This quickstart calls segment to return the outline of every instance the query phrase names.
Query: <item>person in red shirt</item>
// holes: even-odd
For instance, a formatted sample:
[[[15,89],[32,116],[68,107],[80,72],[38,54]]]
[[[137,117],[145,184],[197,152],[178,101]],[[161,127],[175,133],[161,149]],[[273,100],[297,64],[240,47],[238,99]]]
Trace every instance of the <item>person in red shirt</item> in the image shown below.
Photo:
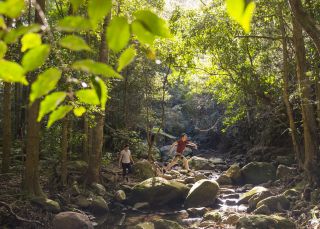
[[[183,161],[183,165],[185,169],[190,170],[189,167],[188,161],[183,155],[186,146],[190,146],[196,148],[197,150],[197,145],[194,143],[190,141],[188,141],[188,138],[186,134],[182,134],[179,140],[175,142],[171,145],[170,151],[177,145],[176,154],[172,161],[167,165],[166,170],[170,170],[174,165],[176,165],[179,160],[181,160]]]

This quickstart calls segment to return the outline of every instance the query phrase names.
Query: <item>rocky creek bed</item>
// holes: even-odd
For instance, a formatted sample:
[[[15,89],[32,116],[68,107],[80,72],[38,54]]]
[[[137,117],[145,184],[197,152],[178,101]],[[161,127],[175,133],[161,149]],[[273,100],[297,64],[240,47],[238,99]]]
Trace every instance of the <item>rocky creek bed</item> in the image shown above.
[[[82,162],[77,161],[69,163],[69,170],[75,178],[71,187],[66,191],[49,195],[49,199],[35,199],[29,203],[22,201],[13,210],[18,214],[44,223],[40,225],[21,222],[9,228],[52,228],[56,229],[89,228],[107,229],[112,228],[160,229],[199,228],[230,228],[265,229],[317,228],[319,215],[318,204],[320,194],[319,190],[309,190],[302,182],[302,175],[284,158],[280,158],[273,163],[257,162],[244,163],[244,159],[240,157],[236,158],[238,161],[220,157],[207,158],[194,155],[190,160],[192,171],[187,171],[178,166],[163,174],[155,164],[151,164],[145,160],[138,161],[135,165],[135,170],[130,182],[124,184],[120,177],[121,171],[114,165],[109,165],[102,169],[102,184],[95,183],[89,188],[82,187],[77,179],[85,169],[86,165]],[[35,216],[20,213],[27,206]],[[5,217],[0,217],[2,221]],[[10,225],[7,221],[6,225]]]

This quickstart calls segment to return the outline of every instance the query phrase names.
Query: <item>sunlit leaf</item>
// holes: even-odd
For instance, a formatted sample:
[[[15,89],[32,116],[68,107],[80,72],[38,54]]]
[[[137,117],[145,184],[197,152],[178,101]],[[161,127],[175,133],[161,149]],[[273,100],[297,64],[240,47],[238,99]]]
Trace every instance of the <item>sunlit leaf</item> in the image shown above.
[[[103,111],[105,108],[106,103],[108,96],[108,92],[107,87],[103,80],[102,79],[98,77],[94,77],[93,79],[92,77],[92,83],[94,87],[96,93],[98,97],[100,102],[101,108]]]
[[[1,16],[0,17],[0,28],[5,29],[7,28],[4,18]]]
[[[72,32],[74,32],[87,31],[91,29],[91,25],[90,21],[80,16],[67,16],[60,20],[57,25],[57,29],[61,31]]]
[[[32,103],[38,98],[47,94],[56,87],[57,84],[61,77],[61,72],[59,69],[55,68],[51,68],[38,75],[36,81],[32,84],[31,88],[30,99],[30,103]]]
[[[45,97],[44,100],[42,100],[40,104],[40,108],[38,117],[37,121],[40,122],[45,115],[56,109],[57,106],[62,102],[63,102],[67,94],[65,93],[67,92],[53,92]]]
[[[86,108],[82,106],[74,108],[73,113],[76,115],[74,116],[80,117],[86,112]]]
[[[130,27],[126,18],[124,17],[114,17],[110,23],[107,29],[106,38],[108,43],[108,47],[112,50],[118,53],[121,49],[125,48],[129,41],[130,37]]]
[[[113,68],[108,65],[104,64],[105,63],[96,62],[90,59],[86,59],[84,60],[76,61],[72,66],[72,68],[76,70],[80,70],[86,72],[98,75],[101,75],[108,78],[121,78],[122,80],[122,76],[115,71],[114,72]]]
[[[31,71],[36,69],[44,64],[49,54],[50,50],[50,46],[48,45],[40,45],[28,51],[23,57],[22,61],[22,65],[26,71]]]
[[[63,105],[59,107],[50,114],[47,126],[47,128],[50,128],[55,122],[64,118],[73,108],[73,106],[69,105]]]
[[[28,33],[24,35],[21,40],[22,48],[21,46],[21,51],[24,52],[29,49],[31,49],[38,46],[42,44],[41,37],[41,35],[37,33]]]
[[[135,20],[131,25],[133,33],[136,35],[139,41],[145,44],[149,44],[152,45],[156,37],[155,35],[150,32],[150,31],[146,29],[140,21]]]
[[[15,29],[11,29],[6,35],[4,39],[5,42],[9,44],[17,42],[17,39],[21,36],[27,33],[37,32],[41,30],[41,29],[40,25],[36,24],[33,24],[29,26],[21,26]]]
[[[87,44],[81,37],[74,35],[68,35],[60,40],[59,43],[62,47],[67,48],[74,51],[79,51],[84,50],[89,51],[91,50],[89,46]]]
[[[70,0],[70,1],[72,5],[74,13],[76,11],[77,11],[80,6],[81,5],[86,1],[84,0]]]
[[[250,25],[253,14],[255,7],[255,2],[251,1],[247,4],[246,5],[246,0],[226,0],[227,12],[230,17],[231,18],[241,25],[245,32],[248,33],[250,32]]]
[[[246,33],[249,33],[251,29],[250,24],[254,13],[255,7],[255,2],[251,1],[247,6],[243,15],[243,16],[242,20],[241,25]]]
[[[149,31],[153,34],[158,36],[167,38],[172,36],[171,35],[170,30],[165,20],[159,17],[159,16],[148,10],[142,10],[138,11],[134,14],[137,20],[140,21],[145,28],[145,29]]]
[[[132,47],[130,47],[124,51],[119,58],[119,62],[117,70],[119,72],[125,67],[131,63],[134,59],[136,55],[136,50]]]
[[[25,85],[28,85],[28,83],[24,74],[25,74],[24,70],[19,64],[2,59],[1,61],[0,59],[0,79],[6,82],[17,82],[21,83]]]
[[[95,25],[99,22],[110,12],[112,5],[112,0],[89,0],[88,5],[88,14],[94,25]]]
[[[11,18],[16,18],[20,16],[22,12],[22,11],[25,7],[25,1],[23,0],[7,0],[3,2],[0,2],[0,14],[3,14]]]
[[[4,57],[7,51],[7,47],[6,43],[0,40],[0,59]]]
[[[82,89],[75,92],[75,93],[78,98],[80,102],[85,103],[91,105],[99,105],[100,103],[99,98],[94,89]]]

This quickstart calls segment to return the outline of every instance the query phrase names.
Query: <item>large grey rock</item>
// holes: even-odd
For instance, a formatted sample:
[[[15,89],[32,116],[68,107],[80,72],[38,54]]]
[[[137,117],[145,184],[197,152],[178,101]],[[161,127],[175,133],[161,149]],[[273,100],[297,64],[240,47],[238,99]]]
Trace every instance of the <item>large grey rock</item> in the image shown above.
[[[238,202],[239,206],[241,204],[247,204],[250,198],[255,195],[262,192],[267,191],[268,191],[268,189],[264,187],[260,186],[257,186],[255,187],[250,190],[246,192],[241,195],[239,200]]]
[[[290,220],[286,218],[280,216],[274,215],[266,216],[268,215],[246,215],[248,216],[244,216],[239,219],[236,225],[236,229],[295,229],[296,227],[294,223]]]
[[[231,185],[232,183],[232,181],[230,177],[225,174],[221,174],[216,181],[220,186],[223,185]]]
[[[217,194],[219,190],[219,185],[217,182],[210,180],[202,179],[204,180],[197,181],[190,190],[186,198],[185,203],[185,207],[189,208],[192,207],[203,207],[208,206],[213,204],[216,198]]]
[[[94,228],[91,222],[87,216],[83,214],[75,212],[61,212],[55,216],[52,223],[53,229],[92,229]]]
[[[265,191],[264,191],[257,193],[251,197],[248,201],[249,206],[249,210],[254,210],[256,207],[257,203],[266,198],[272,196],[272,195],[271,191],[267,190]]]
[[[52,212],[57,213],[61,211],[60,204],[57,202],[53,200],[46,198],[34,198],[30,201],[40,206],[46,210]]]
[[[274,181],[276,178],[276,169],[271,163],[261,162],[251,162],[245,166],[241,169],[241,173],[245,184],[253,184],[255,185],[265,183],[271,180]]]
[[[196,156],[194,156],[189,160],[189,164],[192,169],[199,170],[209,170],[214,168],[215,167],[214,163],[213,163],[209,160],[205,158]]]
[[[90,208],[92,211],[92,212],[100,214],[98,213],[104,213],[108,211],[109,210],[108,205],[104,198],[101,196],[97,196],[95,197],[94,197],[91,203]]]
[[[92,201],[90,200],[86,197],[82,195],[80,195],[76,197],[74,203],[75,204],[81,208],[85,208],[89,207]]]
[[[92,183],[91,186],[92,190],[93,188],[94,193],[98,194],[96,195],[104,196],[106,194],[106,190],[104,186],[102,184],[96,183]]]
[[[155,178],[150,178],[134,186],[132,191],[128,199],[129,203],[133,204],[140,202],[148,202],[152,206],[159,206],[172,205],[181,204],[184,200],[189,190],[186,185],[175,181],[169,181],[163,178],[159,177],[153,177]]]
[[[287,198],[283,195],[279,195],[277,196],[271,196],[266,198],[262,200],[257,203],[257,208],[258,208],[263,205],[264,205],[268,206],[271,211],[275,211],[288,210],[290,207],[290,203]]]
[[[143,160],[135,163],[133,167],[133,171],[136,176],[141,179],[147,179],[153,177],[155,177],[155,172],[151,164],[148,160]]]
[[[168,220],[162,219],[160,219],[153,222],[154,223],[155,229],[184,229],[181,225],[176,222]]]
[[[283,165],[279,165],[277,169],[276,174],[277,179],[284,180],[286,180],[292,178],[296,175],[297,169]]]
[[[239,164],[233,164],[233,166],[232,164],[226,172],[225,171],[226,176],[230,177],[233,183],[236,184],[240,184],[242,182],[242,178],[241,171]]]
[[[257,208],[257,209],[253,211],[253,215],[254,214],[270,215],[271,213],[271,211],[268,206],[264,205],[261,205],[261,206]]]
[[[123,190],[120,190],[116,191],[114,196],[115,200],[119,201],[120,202],[121,202],[125,200],[126,200],[126,195],[124,191]]]

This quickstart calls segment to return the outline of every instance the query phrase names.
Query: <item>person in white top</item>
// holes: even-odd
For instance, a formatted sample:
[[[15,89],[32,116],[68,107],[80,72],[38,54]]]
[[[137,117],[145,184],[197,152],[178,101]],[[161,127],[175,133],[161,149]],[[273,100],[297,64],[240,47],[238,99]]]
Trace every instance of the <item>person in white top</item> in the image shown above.
[[[125,177],[128,182],[129,180],[127,176],[132,171],[131,168],[131,163],[134,164],[133,158],[132,157],[131,152],[129,148],[129,145],[125,145],[124,149],[120,152],[119,167],[121,168],[122,166],[123,174],[123,180]]]

